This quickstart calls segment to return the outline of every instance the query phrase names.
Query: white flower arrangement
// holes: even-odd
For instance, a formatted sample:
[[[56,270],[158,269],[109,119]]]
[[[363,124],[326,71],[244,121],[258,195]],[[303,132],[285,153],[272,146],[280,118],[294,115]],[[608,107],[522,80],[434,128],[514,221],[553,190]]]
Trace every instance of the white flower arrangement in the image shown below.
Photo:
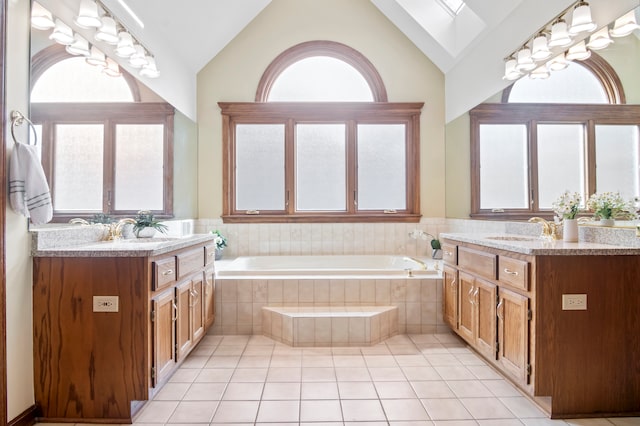
[[[596,219],[632,219],[638,216],[637,215],[633,201],[626,201],[619,192],[605,192],[601,193],[596,193],[591,196],[587,202],[587,208],[591,211],[593,211]]]
[[[582,201],[582,197],[580,193],[576,192],[571,193],[567,189],[559,198],[552,203],[552,208],[556,215],[561,219],[575,219],[580,210],[580,205]]]
[[[214,231],[209,232],[215,236],[214,241],[217,250],[223,250],[227,245],[227,239],[217,230],[212,230]]]

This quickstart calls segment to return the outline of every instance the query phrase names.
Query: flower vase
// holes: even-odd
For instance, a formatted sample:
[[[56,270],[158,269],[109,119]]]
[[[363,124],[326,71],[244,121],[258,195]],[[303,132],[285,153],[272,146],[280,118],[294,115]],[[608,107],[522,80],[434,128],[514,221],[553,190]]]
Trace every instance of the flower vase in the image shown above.
[[[612,218],[601,218],[600,221],[600,225],[609,227],[614,226],[615,222],[616,221]]]
[[[156,229],[152,227],[144,227],[146,228],[139,229],[137,233],[136,234],[137,238],[150,238],[154,236],[156,232]]]
[[[223,250],[221,249],[216,248],[215,251],[215,260],[220,260],[222,258],[223,254]]]
[[[568,242],[578,242],[578,224],[577,219],[563,219],[563,241]]]

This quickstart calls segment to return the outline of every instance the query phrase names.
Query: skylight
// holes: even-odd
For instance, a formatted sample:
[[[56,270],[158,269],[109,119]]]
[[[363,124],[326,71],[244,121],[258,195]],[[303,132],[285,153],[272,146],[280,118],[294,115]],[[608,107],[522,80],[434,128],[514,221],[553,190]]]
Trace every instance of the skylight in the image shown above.
[[[457,16],[465,6],[465,2],[462,0],[438,0],[439,3],[443,6],[445,10],[453,16]]]

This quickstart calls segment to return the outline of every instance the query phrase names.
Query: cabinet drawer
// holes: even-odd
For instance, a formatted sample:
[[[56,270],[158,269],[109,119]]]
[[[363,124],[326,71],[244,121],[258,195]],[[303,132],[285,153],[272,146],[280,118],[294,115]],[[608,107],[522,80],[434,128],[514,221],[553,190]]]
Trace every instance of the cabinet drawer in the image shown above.
[[[529,262],[523,260],[515,259],[503,256],[499,257],[498,279],[500,282],[528,291],[529,289]]]
[[[193,272],[197,271],[203,268],[205,264],[205,251],[204,247],[199,247],[199,248],[182,253],[178,254],[177,258],[178,270],[178,278],[181,279]]]
[[[452,265],[456,265],[457,263],[457,246],[452,244],[444,243],[442,245],[443,258],[444,262]]]
[[[175,281],[177,276],[176,271],[176,258],[172,256],[167,258],[158,260],[153,262],[153,289],[156,290],[162,289]]]
[[[204,249],[205,251],[205,266],[207,266],[214,263],[216,251],[216,245],[214,244],[208,244],[210,245],[205,245]]]
[[[482,277],[495,280],[496,278],[497,260],[497,256],[493,254],[475,250],[464,247],[458,247],[457,257],[459,266]]]

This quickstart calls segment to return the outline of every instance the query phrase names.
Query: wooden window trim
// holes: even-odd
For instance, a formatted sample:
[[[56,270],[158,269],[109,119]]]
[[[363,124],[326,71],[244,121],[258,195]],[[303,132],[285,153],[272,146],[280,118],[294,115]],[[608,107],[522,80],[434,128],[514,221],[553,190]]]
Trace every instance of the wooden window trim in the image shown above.
[[[419,177],[419,130],[420,114],[424,103],[388,103],[332,102],[314,103],[304,102],[249,103],[220,102],[223,125],[223,219],[224,223],[272,223],[307,222],[418,222],[420,218]],[[406,153],[407,165],[407,186],[406,190],[407,210],[389,214],[382,211],[357,212],[353,210],[339,213],[294,212],[291,202],[287,211],[265,212],[255,215],[235,210],[235,170],[231,165],[235,164],[235,154],[234,131],[236,123],[267,124],[283,124],[289,129],[284,138],[291,138],[293,127],[296,122],[340,122],[347,123],[348,131],[353,133],[355,128],[352,123],[407,123],[407,149]],[[293,151],[290,147],[286,152],[285,157],[288,167],[285,186],[293,195]],[[356,180],[355,171],[348,171],[347,179],[352,182]],[[285,140],[287,146],[293,146],[293,140]]]
[[[114,193],[114,166],[114,129],[116,124],[162,124],[164,128],[164,141],[163,210],[154,212],[158,218],[173,218],[173,146],[174,108],[167,103],[32,103],[31,108],[32,122],[43,125],[42,158],[44,171],[53,193],[55,186],[53,167],[53,129],[56,124],[72,124],[95,123],[103,124],[105,131],[104,185]],[[67,222],[70,218],[79,217],[90,218],[94,213],[54,211],[54,217],[52,222]],[[117,217],[132,216],[137,211],[121,210],[110,213],[108,191],[103,194],[103,211]]]
[[[317,56],[326,56],[341,60],[355,68],[366,80],[372,92],[374,102],[388,102],[386,90],[381,77],[374,66],[366,57],[356,50],[346,45],[337,42],[322,40],[320,41],[310,41],[298,44],[288,49],[276,57],[266,69],[259,83],[255,98],[255,102],[267,102],[273,85],[282,72],[294,63],[307,58]]]
[[[552,124],[583,124],[585,128],[585,140],[587,152],[587,180],[585,184],[588,194],[596,192],[595,172],[595,139],[594,134],[596,125],[640,125],[640,105],[576,104],[515,104],[482,104],[470,111],[471,157],[471,217],[479,219],[504,220],[528,219],[533,215],[549,218],[553,217],[553,211],[537,209],[537,188],[534,184],[538,181],[537,168],[537,136],[535,130],[537,123]],[[506,209],[502,213],[480,208],[480,151],[479,128],[480,124],[523,124],[528,126],[529,142],[529,189],[534,191],[534,204],[528,209]]]

